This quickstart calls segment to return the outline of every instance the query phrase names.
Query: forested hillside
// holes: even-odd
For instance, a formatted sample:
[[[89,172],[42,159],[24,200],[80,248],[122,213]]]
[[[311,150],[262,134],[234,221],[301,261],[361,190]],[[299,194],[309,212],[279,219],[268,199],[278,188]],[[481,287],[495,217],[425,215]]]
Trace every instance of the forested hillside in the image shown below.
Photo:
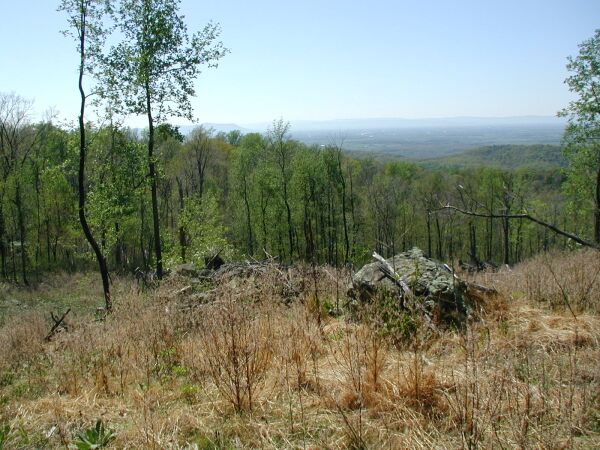
[[[589,234],[590,208],[576,208],[562,193],[563,176],[560,169],[539,167],[520,170],[475,167],[482,161],[479,150],[461,156],[465,168],[443,169],[446,160],[436,163],[435,170],[408,162],[382,162],[372,159],[355,159],[346,155],[340,146],[310,147],[290,139],[288,123],[276,120],[268,134],[215,133],[199,127],[185,139],[176,128],[164,123],[156,128],[155,145],[157,157],[159,210],[165,266],[170,267],[189,260],[201,265],[205,256],[219,253],[227,259],[276,257],[283,262],[302,261],[340,265],[365,262],[373,249],[386,256],[417,246],[440,260],[468,259],[471,254],[482,260],[516,262],[544,250],[571,246],[568,241],[530,222],[513,220],[505,234],[502,220],[468,217],[439,209],[448,203],[465,209],[501,213],[529,212],[544,220],[585,236]],[[77,213],[77,132],[51,123],[31,123],[26,120],[29,103],[18,96],[4,95],[0,117],[3,133],[0,232],[1,277],[24,283],[50,269],[80,270],[91,266],[92,257],[79,228]],[[88,219],[112,270],[132,272],[137,267],[147,270],[155,266],[149,182],[147,174],[146,134],[137,135],[127,130],[108,126],[101,128],[86,126],[90,142],[88,149],[87,206]],[[555,155],[555,147],[496,147],[487,152],[514,158],[517,165],[539,151]],[[508,241],[508,255],[504,255],[504,240]]]
[[[51,91],[66,72],[77,110],[66,119],[51,111],[40,118],[27,94],[36,90],[31,82],[19,94],[0,91],[0,449],[317,449],[597,449],[600,438],[600,103],[600,28],[568,59],[566,83],[572,98],[554,119],[547,117],[552,100],[544,98],[554,59],[542,59],[558,47],[563,26],[579,34],[583,6],[545,5],[561,18],[561,28],[543,21],[539,9],[521,2],[516,22],[513,5],[425,5],[415,2],[347,2],[289,2],[282,5],[168,0],[59,0],[58,7],[73,57],[68,71],[52,73],[66,56],[41,42],[42,2],[24,13],[23,2],[7,2],[5,26],[25,16],[31,39],[16,39],[10,44],[36,43],[28,52]],[[221,26],[213,21],[189,33],[183,7],[197,20],[214,7],[237,29],[238,60],[201,92],[195,89],[201,70],[215,67],[231,52],[220,40]],[[211,121],[237,122],[240,117],[259,120],[260,111],[301,111],[314,116],[298,134],[284,118],[275,119],[263,134],[229,124],[215,128],[195,126],[195,108],[213,95]],[[319,115],[396,114],[409,107],[411,117],[484,111],[487,118],[317,120]],[[352,133],[331,138],[331,127],[343,122]],[[492,119],[494,113],[547,114]],[[45,64],[40,48],[53,55]]]
[[[496,145],[477,148],[448,156],[435,158],[423,159],[418,161],[423,167],[433,169],[459,169],[483,167],[493,167],[506,170],[524,169],[536,171],[543,170],[549,171],[558,168],[566,167],[568,161],[563,152],[562,146],[554,145]]]

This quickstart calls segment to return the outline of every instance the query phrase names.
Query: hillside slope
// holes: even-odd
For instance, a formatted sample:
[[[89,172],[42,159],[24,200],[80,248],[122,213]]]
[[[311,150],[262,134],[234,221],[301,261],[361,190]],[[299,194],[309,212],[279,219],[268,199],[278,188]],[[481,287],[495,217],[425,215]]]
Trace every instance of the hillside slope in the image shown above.
[[[560,146],[544,144],[536,145],[496,145],[481,147],[465,151],[461,153],[447,156],[417,160],[418,164],[429,169],[452,168],[470,168],[488,166],[506,169],[514,169],[528,167],[543,169],[567,166],[567,161],[563,154]]]
[[[416,315],[399,315],[394,303],[373,302],[350,312],[344,288],[350,274],[332,267],[292,266],[285,275],[274,265],[261,265],[256,272],[215,285],[192,288],[184,278],[171,276],[155,291],[140,291],[128,277],[114,279],[115,312],[103,321],[95,320],[89,292],[100,291],[96,274],[75,274],[50,277],[35,290],[3,285],[0,305],[7,303],[12,312],[0,328],[0,447],[63,449],[81,442],[79,435],[101,418],[106,429],[114,432],[113,448],[317,448],[340,449],[391,448],[597,448],[600,432],[600,282],[597,277],[598,253],[594,251],[543,254],[511,269],[473,275],[475,282],[496,289],[499,294],[478,300],[469,326],[459,329],[429,326]],[[66,328],[46,339],[51,322],[48,311],[63,311],[74,306]],[[64,301],[62,307],[39,301],[46,296]],[[208,288],[218,301],[202,302]],[[73,286],[86,287],[77,297],[72,296]]]

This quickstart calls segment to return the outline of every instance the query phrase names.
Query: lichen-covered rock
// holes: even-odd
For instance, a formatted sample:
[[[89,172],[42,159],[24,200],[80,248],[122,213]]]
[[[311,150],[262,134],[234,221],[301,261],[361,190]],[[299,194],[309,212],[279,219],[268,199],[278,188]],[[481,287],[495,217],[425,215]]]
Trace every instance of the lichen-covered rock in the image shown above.
[[[407,252],[399,254],[387,260],[387,266],[392,268],[394,274],[390,274],[383,263],[379,261],[365,265],[353,276],[352,285],[348,293],[350,298],[357,302],[370,301],[375,295],[385,292],[398,298],[400,307],[426,312],[430,318],[437,322],[456,323],[464,323],[470,312],[467,295],[467,284],[456,277],[446,265],[432,259],[427,258],[420,249],[414,248]]]

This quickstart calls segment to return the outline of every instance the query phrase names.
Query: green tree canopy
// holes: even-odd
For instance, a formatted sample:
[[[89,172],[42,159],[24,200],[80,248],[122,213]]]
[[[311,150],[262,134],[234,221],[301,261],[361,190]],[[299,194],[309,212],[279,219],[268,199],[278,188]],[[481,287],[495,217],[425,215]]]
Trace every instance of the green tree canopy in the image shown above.
[[[564,137],[565,153],[569,160],[568,178],[571,190],[576,196],[584,198],[592,207],[594,222],[594,239],[596,243],[600,243],[600,29],[597,29],[593,37],[579,44],[579,54],[574,58],[569,56],[567,68],[571,74],[565,81],[571,92],[576,94],[577,98],[570,102],[566,108],[559,112],[559,116],[568,117],[568,124]]]

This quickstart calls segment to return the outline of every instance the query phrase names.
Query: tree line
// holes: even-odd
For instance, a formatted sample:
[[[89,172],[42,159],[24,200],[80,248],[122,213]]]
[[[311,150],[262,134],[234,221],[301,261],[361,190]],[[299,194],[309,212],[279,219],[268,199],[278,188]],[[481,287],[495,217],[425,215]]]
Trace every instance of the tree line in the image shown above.
[[[343,140],[323,146],[308,146],[292,139],[288,122],[276,120],[266,134],[216,133],[200,127],[185,137],[168,121],[175,118],[193,119],[191,100],[201,67],[213,67],[229,52],[218,39],[221,28],[212,22],[195,34],[189,34],[177,0],[61,0],[59,8],[67,17],[66,35],[74,39],[78,63],[77,78],[72,81],[80,93],[80,109],[76,127],[59,126],[50,119],[35,123],[30,120],[31,102],[15,94],[0,94],[0,277],[27,285],[32,274],[55,269],[77,270],[95,260],[102,277],[107,312],[111,309],[109,271],[153,270],[160,279],[164,268],[189,261],[201,264],[206,256],[219,254],[228,258],[261,258],[273,256],[284,262],[303,261],[339,266],[364,262],[373,249],[386,256],[418,245],[430,256],[445,260],[495,261],[510,264],[549,248],[600,243],[600,154],[598,150],[600,31],[580,45],[579,56],[569,59],[570,76],[565,82],[578,97],[560,113],[570,121],[565,134],[565,153],[569,161],[568,169],[506,170],[487,168],[433,170],[405,161],[384,162],[351,157],[343,152]],[[129,115],[145,116],[148,128],[141,134],[123,127],[119,122]],[[90,105],[97,111],[95,122],[87,117]]]
[[[575,243],[531,222],[497,217],[472,217],[443,209],[446,205],[503,216],[526,212],[572,232],[589,236],[594,213],[591,203],[582,202],[580,197],[570,198],[562,188],[566,177],[559,168],[539,170],[462,169],[430,170],[410,162],[352,158],[343,151],[343,141],[323,146],[308,146],[291,138],[289,123],[277,119],[266,134],[218,133],[199,127],[185,137],[172,124],[159,124],[155,130],[156,189],[163,261],[168,268],[187,261],[202,265],[205,258],[218,254],[230,259],[276,257],[283,262],[304,261],[340,266],[365,262],[373,250],[388,256],[419,245],[428,255],[443,260],[492,261],[498,263],[513,263],[553,247],[567,248]],[[92,265],[93,257],[78,224],[78,195],[79,131],[49,122],[31,123],[27,118],[31,103],[13,94],[0,95],[0,141],[2,145],[0,196],[0,274],[5,279],[27,284],[32,274],[59,269],[75,270]],[[88,122],[86,129],[87,139],[86,216],[110,271],[155,270],[157,264],[154,239],[151,180],[148,176],[147,130],[140,132],[112,125],[98,127]]]

